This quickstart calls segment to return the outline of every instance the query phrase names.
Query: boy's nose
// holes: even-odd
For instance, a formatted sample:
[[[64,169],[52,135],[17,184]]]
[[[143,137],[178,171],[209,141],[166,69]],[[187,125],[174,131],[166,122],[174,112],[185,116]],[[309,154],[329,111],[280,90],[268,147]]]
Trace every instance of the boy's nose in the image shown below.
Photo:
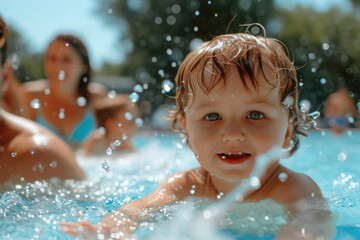
[[[242,142],[246,140],[246,135],[239,126],[236,126],[235,124],[231,124],[233,125],[231,126],[226,127],[222,137],[222,140],[225,142]]]

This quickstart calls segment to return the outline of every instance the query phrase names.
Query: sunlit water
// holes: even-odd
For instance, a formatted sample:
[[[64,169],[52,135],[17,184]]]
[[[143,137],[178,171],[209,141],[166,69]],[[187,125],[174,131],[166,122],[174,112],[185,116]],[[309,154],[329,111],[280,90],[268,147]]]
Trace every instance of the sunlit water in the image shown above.
[[[142,197],[154,190],[159,183],[172,173],[181,170],[199,166],[184,142],[176,134],[144,133],[136,138],[135,144],[138,151],[134,153],[104,155],[103,157],[79,158],[80,163],[87,173],[88,180],[82,182],[54,180],[23,184],[1,186],[0,203],[0,239],[74,239],[60,232],[59,222],[64,221],[74,222],[84,220],[97,223],[104,214],[116,209],[128,202]],[[338,137],[326,131],[311,132],[308,138],[302,139],[301,147],[292,158],[283,160],[284,164],[294,170],[306,173],[318,183],[329,203],[332,212],[337,216],[337,239],[360,239],[359,173],[360,165],[360,131],[352,131]],[[216,227],[208,220],[212,217],[210,212],[206,211],[207,207],[217,204],[203,199],[189,199],[177,205],[158,209],[152,213],[150,220],[142,225],[138,233],[141,239],[254,239],[272,239],[278,229],[286,220],[282,207],[274,202],[266,200],[259,203],[248,203],[235,206],[216,221]]]

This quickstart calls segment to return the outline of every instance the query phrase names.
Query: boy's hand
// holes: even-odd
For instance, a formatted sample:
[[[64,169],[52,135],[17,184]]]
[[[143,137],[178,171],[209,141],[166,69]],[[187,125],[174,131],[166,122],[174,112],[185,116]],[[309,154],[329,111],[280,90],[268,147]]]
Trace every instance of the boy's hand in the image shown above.
[[[131,234],[135,229],[135,223],[128,218],[122,214],[117,213],[119,212],[115,212],[110,214],[109,214],[102,220],[100,224],[94,225],[86,221],[84,221],[77,223],[62,222],[60,225],[62,227],[62,231],[67,234],[75,236],[81,236],[86,239],[99,239],[99,237],[105,237],[105,239],[111,238],[112,239],[121,239],[130,238]]]

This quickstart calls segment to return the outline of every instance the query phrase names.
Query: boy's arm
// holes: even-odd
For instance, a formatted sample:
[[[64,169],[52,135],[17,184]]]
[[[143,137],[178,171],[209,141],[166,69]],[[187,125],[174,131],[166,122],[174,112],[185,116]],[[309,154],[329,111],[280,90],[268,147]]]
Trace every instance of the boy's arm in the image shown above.
[[[105,234],[120,234],[120,236],[129,236],[137,227],[140,223],[146,221],[149,214],[152,208],[172,204],[185,198],[190,195],[190,190],[192,185],[196,180],[190,170],[173,174],[160,184],[153,192],[141,199],[132,201],[124,205],[115,211],[105,216],[98,225],[93,225],[87,222],[75,223],[61,223],[63,232],[72,235],[78,235],[84,232],[89,232],[93,234],[97,233],[99,231]]]

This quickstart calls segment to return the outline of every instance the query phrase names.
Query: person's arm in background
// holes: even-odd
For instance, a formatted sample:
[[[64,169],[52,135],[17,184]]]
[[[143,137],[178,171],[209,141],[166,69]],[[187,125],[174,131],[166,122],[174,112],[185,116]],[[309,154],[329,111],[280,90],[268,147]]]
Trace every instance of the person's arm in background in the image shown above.
[[[30,109],[29,100],[30,97],[26,91],[26,90],[13,73],[12,68],[10,61],[7,61],[4,67],[4,75],[3,80],[1,86],[1,90],[3,97],[3,103],[2,105],[5,110],[11,113],[28,118],[32,118],[32,113]]]

